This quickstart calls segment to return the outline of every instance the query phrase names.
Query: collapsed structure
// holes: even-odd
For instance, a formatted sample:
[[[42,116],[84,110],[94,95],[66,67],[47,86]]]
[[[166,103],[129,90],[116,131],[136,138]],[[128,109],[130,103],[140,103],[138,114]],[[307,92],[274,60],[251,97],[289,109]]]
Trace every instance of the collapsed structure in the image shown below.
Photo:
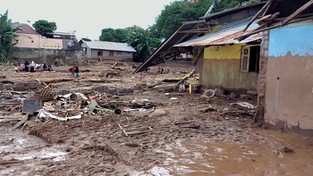
[[[270,0],[268,1],[246,6],[208,15],[201,18],[197,21],[185,22],[167,39],[162,44],[135,72],[140,72],[151,66],[156,65],[183,52],[192,52],[195,65],[195,69],[200,75],[200,84],[206,88],[219,87],[226,89],[237,89],[258,90],[258,105],[259,111],[256,115],[255,121],[276,126],[281,128],[296,129],[306,132],[312,133],[313,129],[313,112],[311,107],[312,99],[312,77],[311,64],[313,36],[312,9],[313,0]]]

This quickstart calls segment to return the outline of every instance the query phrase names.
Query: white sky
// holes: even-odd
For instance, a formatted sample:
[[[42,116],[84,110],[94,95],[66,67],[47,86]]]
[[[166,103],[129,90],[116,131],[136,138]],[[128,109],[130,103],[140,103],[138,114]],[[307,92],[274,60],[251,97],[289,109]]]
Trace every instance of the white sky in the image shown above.
[[[14,22],[18,22],[31,24],[40,19],[56,22],[58,28],[57,31],[64,32],[76,31],[77,38],[87,37],[94,40],[99,38],[102,28],[122,28],[137,25],[146,29],[148,27],[155,23],[155,19],[161,12],[164,8],[165,5],[169,4],[176,0],[0,0],[0,14],[3,14],[8,8],[9,12],[9,17]],[[27,22],[29,19],[30,23]]]

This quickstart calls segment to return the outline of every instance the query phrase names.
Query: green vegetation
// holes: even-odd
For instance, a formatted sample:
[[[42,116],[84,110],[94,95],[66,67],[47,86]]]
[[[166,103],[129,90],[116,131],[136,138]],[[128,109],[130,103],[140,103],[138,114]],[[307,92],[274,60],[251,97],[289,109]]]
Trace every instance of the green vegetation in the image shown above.
[[[49,22],[45,20],[40,20],[36,21],[33,25],[33,26],[37,32],[43,36],[48,36],[49,33],[51,33],[57,29],[57,26],[55,22]]]
[[[200,0],[194,3],[188,3],[187,0],[184,0],[180,1],[176,1],[170,4],[165,6],[161,13],[158,17],[155,24],[157,31],[161,36],[162,38],[166,38],[170,36],[172,32],[176,30],[176,29],[182,22],[187,21],[191,21],[196,20],[200,17],[203,16],[208,9],[212,4],[212,0]]]
[[[142,61],[145,59],[160,45],[161,41],[159,38],[155,37],[153,33],[148,29],[146,30],[138,26],[131,26],[133,27],[129,27],[122,29],[116,29],[108,28],[102,29],[102,32],[100,38],[99,36],[100,41],[104,41],[117,42],[127,43],[134,48],[137,52],[135,56],[135,60],[138,61]]]
[[[102,35],[98,38],[102,41],[121,42],[126,42],[136,49],[138,54],[135,58],[136,60],[141,61],[147,59],[152,52],[158,48],[162,40],[168,37],[179,27],[182,22],[187,21],[192,21],[197,20],[201,17],[204,16],[213,3],[216,3],[212,7],[211,13],[220,11],[231,8],[238,7],[244,5],[248,3],[254,3],[259,1],[257,0],[199,0],[192,3],[187,0],[179,0],[165,6],[161,13],[157,18],[155,23],[146,30],[141,28],[137,26],[130,27],[122,29],[116,29],[108,28],[102,29],[101,34]]]
[[[6,63],[11,61],[11,60],[9,56],[15,43],[16,33],[17,29],[12,27],[12,23],[10,19],[8,17],[8,12],[7,10],[4,14],[0,15],[0,62],[2,63]]]

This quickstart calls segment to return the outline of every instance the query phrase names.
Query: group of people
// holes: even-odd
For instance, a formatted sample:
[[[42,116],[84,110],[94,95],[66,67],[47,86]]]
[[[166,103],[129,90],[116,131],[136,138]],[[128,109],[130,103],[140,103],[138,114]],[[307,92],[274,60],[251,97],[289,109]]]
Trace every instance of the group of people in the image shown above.
[[[79,76],[79,68],[76,64],[75,66],[71,67],[69,70],[71,74],[71,77],[75,77],[78,78]]]
[[[37,64],[33,61],[29,62],[27,59],[24,63],[18,63],[15,68],[15,71],[18,72],[27,72],[44,71],[53,71],[52,66],[49,64],[43,63],[45,64]]]

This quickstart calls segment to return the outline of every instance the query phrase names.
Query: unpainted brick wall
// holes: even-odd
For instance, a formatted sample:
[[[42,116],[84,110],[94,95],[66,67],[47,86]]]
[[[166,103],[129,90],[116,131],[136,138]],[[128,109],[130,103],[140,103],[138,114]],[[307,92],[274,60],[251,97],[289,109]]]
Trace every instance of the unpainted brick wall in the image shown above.
[[[255,118],[255,122],[262,122],[264,121],[264,117],[265,109],[264,110],[265,104],[266,85],[266,79],[267,67],[268,57],[269,39],[269,31],[265,31],[262,35],[261,51],[259,71],[258,88],[258,112]]]

